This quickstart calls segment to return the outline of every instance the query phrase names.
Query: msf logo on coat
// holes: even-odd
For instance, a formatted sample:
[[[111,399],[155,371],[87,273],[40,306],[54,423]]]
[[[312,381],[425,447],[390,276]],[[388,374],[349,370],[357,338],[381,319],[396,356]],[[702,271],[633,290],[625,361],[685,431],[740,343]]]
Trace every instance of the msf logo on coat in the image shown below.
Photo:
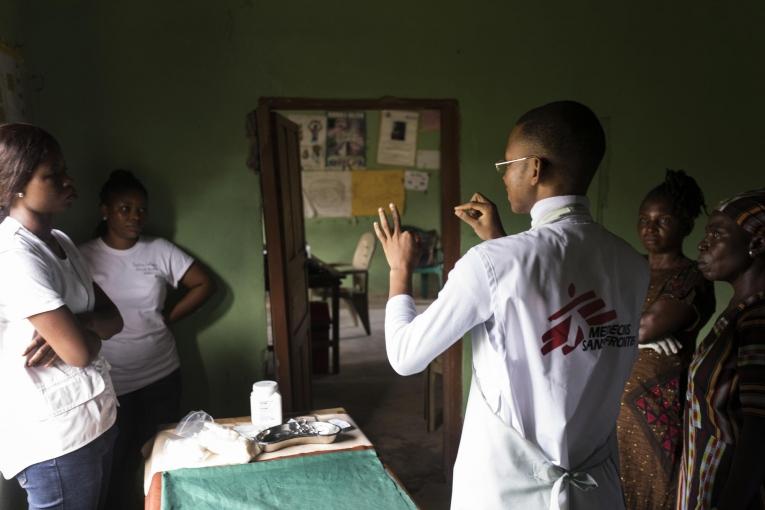
[[[607,304],[592,291],[577,295],[575,286],[572,282],[568,288],[568,293],[571,300],[548,318],[554,325],[542,335],[542,341],[541,354],[546,355],[559,347],[564,355],[568,355],[584,342],[583,350],[599,349],[612,344],[618,347],[626,346],[619,343],[629,343],[630,333],[630,324],[622,325],[603,326],[617,319],[617,313],[612,309],[607,309]],[[632,336],[632,345],[634,345],[634,336]]]

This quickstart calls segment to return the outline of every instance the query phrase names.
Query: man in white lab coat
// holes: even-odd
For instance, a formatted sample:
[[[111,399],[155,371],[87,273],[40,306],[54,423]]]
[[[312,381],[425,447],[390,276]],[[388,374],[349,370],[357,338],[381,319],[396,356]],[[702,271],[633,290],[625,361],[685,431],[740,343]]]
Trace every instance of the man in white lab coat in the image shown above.
[[[497,163],[513,213],[531,213],[531,229],[508,237],[503,230],[494,205],[478,193],[468,203],[455,207],[455,215],[470,225],[484,242],[468,251],[456,264],[437,300],[418,316],[411,295],[411,272],[417,257],[417,239],[400,229],[399,213],[391,203],[392,225],[382,208],[375,229],[390,266],[390,292],[385,321],[387,355],[394,369],[404,376],[422,371],[431,361],[470,330],[473,350],[473,375],[453,481],[452,509],[492,509],[496,508],[606,510],[623,508],[614,431],[622,392],[637,353],[639,318],[649,279],[647,263],[634,249],[591,219],[586,191],[606,148],[603,131],[597,118],[588,107],[572,101],[559,101],[533,109],[521,117],[510,134],[503,162]]]

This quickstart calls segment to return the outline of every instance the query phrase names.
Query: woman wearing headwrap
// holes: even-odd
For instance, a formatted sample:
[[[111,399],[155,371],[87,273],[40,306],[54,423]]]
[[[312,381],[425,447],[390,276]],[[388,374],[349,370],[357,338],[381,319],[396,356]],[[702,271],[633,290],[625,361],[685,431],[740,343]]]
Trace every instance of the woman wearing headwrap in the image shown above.
[[[669,510],[675,507],[679,462],[682,451],[682,423],[687,372],[695,347],[698,333],[715,311],[714,285],[703,277],[695,262],[683,254],[683,241],[693,229],[694,221],[705,208],[703,193],[693,178],[681,171],[667,170],[665,180],[650,191],[642,201],[638,215],[637,230],[648,257],[650,272],[650,283],[642,311],[639,335],[640,353],[623,393],[617,427],[619,446],[620,473],[626,506],[629,510]]]
[[[765,366],[765,188],[738,195],[720,204],[709,218],[704,237],[699,246],[699,267],[707,279],[728,282],[733,288],[733,296],[708,335],[700,344],[689,367],[688,398],[684,420],[684,445],[678,496],[678,509],[758,510],[765,509]]]

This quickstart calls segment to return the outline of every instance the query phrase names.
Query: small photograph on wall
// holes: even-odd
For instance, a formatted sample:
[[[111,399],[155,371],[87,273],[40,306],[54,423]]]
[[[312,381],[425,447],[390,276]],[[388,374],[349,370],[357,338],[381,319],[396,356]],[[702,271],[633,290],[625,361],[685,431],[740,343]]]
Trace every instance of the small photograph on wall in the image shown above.
[[[366,168],[366,120],[364,112],[328,112],[327,116],[326,159],[326,169],[350,170]]]
[[[419,112],[383,110],[381,115],[380,136],[377,159],[378,163],[411,167],[415,165],[417,145],[417,136],[419,117]]]
[[[327,118],[324,114],[318,115],[289,114],[287,117],[292,121],[299,125],[300,150],[301,170],[320,170],[325,168],[326,150]]]
[[[428,190],[429,178],[429,174],[426,172],[406,170],[404,176],[404,189],[412,191],[422,191],[424,192]]]

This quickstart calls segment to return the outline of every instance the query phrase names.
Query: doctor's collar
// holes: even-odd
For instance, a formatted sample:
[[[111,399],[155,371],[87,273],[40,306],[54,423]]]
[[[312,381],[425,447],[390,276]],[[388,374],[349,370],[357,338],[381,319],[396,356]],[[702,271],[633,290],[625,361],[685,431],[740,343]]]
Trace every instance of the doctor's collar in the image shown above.
[[[531,229],[553,222],[563,217],[576,213],[589,213],[590,204],[589,200],[586,196],[578,195],[565,195],[551,197],[540,200],[535,203],[530,212],[531,218]]]

